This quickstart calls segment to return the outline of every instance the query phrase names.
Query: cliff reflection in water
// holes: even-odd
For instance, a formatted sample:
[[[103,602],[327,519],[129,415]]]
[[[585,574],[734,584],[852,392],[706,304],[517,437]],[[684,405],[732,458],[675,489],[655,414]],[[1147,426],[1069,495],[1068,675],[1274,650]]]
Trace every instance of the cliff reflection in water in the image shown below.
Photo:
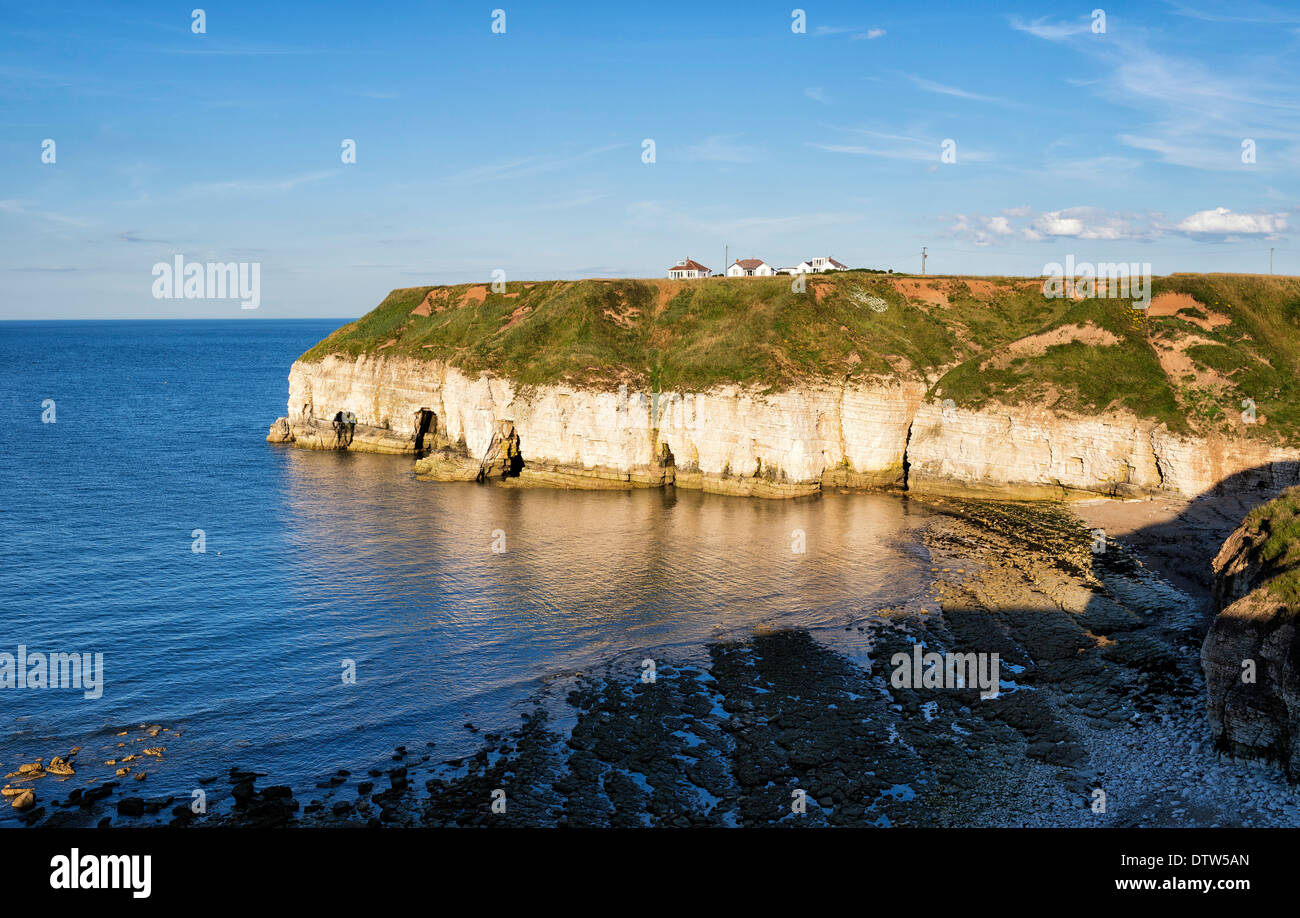
[[[384,711],[436,707],[448,728],[484,714],[484,700],[518,694],[520,687],[548,676],[596,668],[629,655],[620,665],[634,667],[648,649],[675,648],[664,655],[698,657],[704,642],[768,627],[826,625],[915,593],[927,562],[913,531],[926,512],[917,505],[890,495],[855,494],[796,501],[741,499],[671,489],[618,492],[561,491],[414,481],[406,458],[285,450],[282,525],[296,561],[288,577],[293,614],[326,617],[329,627],[314,627],[313,645],[328,657],[357,659],[361,692],[386,690],[372,699]],[[791,551],[802,529],[807,552]]]

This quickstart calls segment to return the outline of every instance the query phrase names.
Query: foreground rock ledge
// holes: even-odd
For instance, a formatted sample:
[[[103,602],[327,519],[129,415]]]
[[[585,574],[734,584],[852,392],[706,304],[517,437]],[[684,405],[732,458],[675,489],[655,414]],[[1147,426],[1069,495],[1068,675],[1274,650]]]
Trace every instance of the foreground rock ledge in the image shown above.
[[[1300,570],[1300,531],[1300,488],[1293,488],[1250,513],[1213,560],[1215,619],[1202,646],[1202,662],[1206,677],[1209,721],[1217,744],[1236,755],[1272,759],[1283,765],[1291,782],[1300,781],[1300,645],[1297,641],[1297,575]]]

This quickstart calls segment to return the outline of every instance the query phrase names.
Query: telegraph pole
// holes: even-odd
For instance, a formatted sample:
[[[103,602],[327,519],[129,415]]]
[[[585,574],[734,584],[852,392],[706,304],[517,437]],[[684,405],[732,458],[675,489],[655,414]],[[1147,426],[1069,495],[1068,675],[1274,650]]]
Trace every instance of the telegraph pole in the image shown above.
[[[1271,276],[1273,273],[1273,258],[1274,248],[1270,246],[1270,251],[1269,272]]]
[[[926,272],[926,268],[925,270],[927,256],[926,252],[927,246],[923,246],[921,256],[921,274],[924,276]]]

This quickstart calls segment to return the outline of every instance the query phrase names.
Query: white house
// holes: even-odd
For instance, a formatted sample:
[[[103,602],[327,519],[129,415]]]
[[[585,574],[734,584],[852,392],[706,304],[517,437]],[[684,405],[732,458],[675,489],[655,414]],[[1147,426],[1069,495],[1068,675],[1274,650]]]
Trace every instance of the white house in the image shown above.
[[[682,279],[705,278],[711,276],[711,270],[687,257],[668,269],[668,276],[672,279]]]
[[[772,276],[775,272],[769,265],[760,259],[738,259],[726,269],[727,277],[756,276]]]
[[[807,273],[821,273],[839,270],[847,270],[848,266],[836,261],[832,256],[812,258],[801,262],[792,268],[782,269],[780,273],[796,274]]]

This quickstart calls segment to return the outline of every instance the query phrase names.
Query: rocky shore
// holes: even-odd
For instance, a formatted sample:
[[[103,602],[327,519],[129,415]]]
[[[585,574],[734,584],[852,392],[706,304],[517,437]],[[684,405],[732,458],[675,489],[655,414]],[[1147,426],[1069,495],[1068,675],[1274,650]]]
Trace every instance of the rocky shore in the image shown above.
[[[76,770],[97,783],[84,788],[16,774],[7,779],[38,798],[19,817],[29,824],[321,825],[832,826],[1275,826],[1300,824],[1300,801],[1278,767],[1217,752],[1205,712],[1206,688],[1198,654],[1209,624],[1206,599],[1178,590],[1114,540],[1097,552],[1093,527],[1060,506],[934,499],[924,541],[931,558],[931,582],[923,595],[901,607],[871,607],[831,628],[754,633],[716,642],[693,654],[677,649],[613,659],[604,670],[554,678],[514,732],[481,735],[477,753],[447,760],[434,746],[396,749],[389,761],[323,775],[314,788],[289,788],[244,760],[196,782],[207,792],[207,814],[193,814],[189,800],[147,798],[132,775],[117,777],[113,764]],[[891,658],[918,645],[931,652],[999,654],[1002,680],[998,697],[982,697],[978,688],[898,687],[891,678]],[[654,681],[644,680],[646,658],[654,661]]]

